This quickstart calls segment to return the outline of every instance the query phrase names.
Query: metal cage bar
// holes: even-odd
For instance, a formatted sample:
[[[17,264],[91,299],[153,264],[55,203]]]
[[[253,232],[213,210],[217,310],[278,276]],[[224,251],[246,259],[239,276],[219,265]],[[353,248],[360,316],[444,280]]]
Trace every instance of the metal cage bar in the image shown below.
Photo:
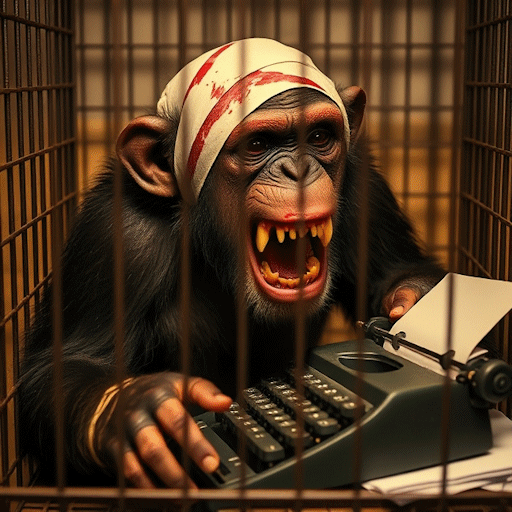
[[[464,81],[465,101],[463,125],[461,180],[461,193],[459,267],[461,272],[508,281],[512,280],[512,188],[512,5],[511,1],[495,2],[469,2],[466,35],[466,65]],[[509,314],[499,325],[495,332],[499,351],[508,361],[512,361],[512,332]],[[510,415],[510,402],[505,408]]]
[[[462,69],[460,24],[466,8],[465,1],[409,0],[372,1],[340,0],[250,0],[167,0],[85,1],[3,0],[0,11],[1,64],[0,113],[0,418],[1,475],[0,500],[10,502],[11,509],[33,503],[36,510],[51,510],[61,507],[70,510],[152,506],[166,508],[170,499],[180,500],[237,498],[241,505],[304,507],[397,508],[391,497],[356,491],[312,491],[301,488],[300,469],[295,491],[198,492],[160,491],[145,493],[127,488],[121,477],[118,489],[101,490],[68,488],[63,467],[62,416],[57,423],[57,458],[60,462],[56,488],[28,488],[35,469],[20,454],[17,430],[17,378],[24,330],[51,278],[55,284],[55,395],[59,417],[60,357],[59,254],[81,192],[89,187],[92,175],[112,152],[118,131],[131,118],[153,110],[161,90],[177,69],[202,52],[231,40],[251,36],[273,37],[305,50],[337,83],[362,85],[370,96],[366,128],[385,176],[416,226],[422,242],[446,264],[457,239],[458,271],[512,281],[511,227],[512,193],[511,143],[512,137],[512,9],[510,0],[467,2],[467,14],[461,178],[458,184],[460,76],[453,76]],[[434,496],[409,506],[412,511],[437,507],[510,507],[510,495],[474,493],[461,497]],[[183,232],[183,369],[189,372],[188,225]],[[248,326],[242,306],[237,321],[241,354],[237,371],[240,390],[246,381],[246,333]],[[327,327],[326,342],[353,336],[353,329],[336,315]],[[501,353],[512,362],[510,317],[497,330]],[[117,360],[123,361],[122,300],[117,301],[116,332]],[[304,356],[300,308],[297,309],[298,363]],[[122,282],[122,246],[117,244],[117,283]],[[365,290],[361,285],[359,295],[361,317]],[[118,366],[118,381],[123,382],[125,368]],[[360,247],[362,262],[366,249],[363,236]],[[117,188],[117,210],[123,192]],[[454,215],[461,219],[456,234]],[[124,297],[120,286],[116,296]]]
[[[32,470],[20,458],[16,424],[17,412],[16,395],[19,364],[22,351],[22,335],[29,323],[31,310],[38,307],[41,294],[45,291],[51,274],[52,248],[64,236],[77,203],[77,193],[75,165],[75,124],[73,116],[63,116],[62,112],[75,112],[73,39],[74,31],[71,3],[58,2],[46,5],[42,2],[3,1],[0,11],[0,33],[2,48],[0,116],[2,120],[0,128],[0,251],[0,360],[2,368],[0,372],[0,406],[2,466],[1,479],[3,485],[28,485]]]

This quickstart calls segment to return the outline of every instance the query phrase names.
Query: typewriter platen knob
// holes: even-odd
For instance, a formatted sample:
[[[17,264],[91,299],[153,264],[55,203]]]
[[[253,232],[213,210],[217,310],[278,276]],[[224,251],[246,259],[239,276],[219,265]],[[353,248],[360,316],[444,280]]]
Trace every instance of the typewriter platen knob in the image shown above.
[[[471,389],[478,398],[490,404],[494,404],[498,403],[512,395],[512,367],[502,360],[495,359],[489,360],[481,360],[477,362],[473,368],[468,368],[468,376],[470,381]]]

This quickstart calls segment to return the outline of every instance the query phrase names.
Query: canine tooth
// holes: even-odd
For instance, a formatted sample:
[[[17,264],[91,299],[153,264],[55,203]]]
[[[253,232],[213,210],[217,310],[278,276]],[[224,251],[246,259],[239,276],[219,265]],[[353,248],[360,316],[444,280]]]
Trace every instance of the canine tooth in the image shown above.
[[[311,235],[314,237],[316,237],[318,233],[317,232],[317,227],[316,225],[312,225],[310,229]]]
[[[284,229],[276,227],[276,232],[277,238],[280,243],[283,243],[285,239],[285,233]]]
[[[322,239],[322,243],[325,248],[330,242],[332,238],[333,232],[332,217],[329,217],[325,223],[323,228],[324,232]]]
[[[269,232],[268,230],[261,222],[258,226],[256,236],[256,244],[257,248],[260,253],[263,252],[269,240]]]
[[[297,236],[297,233],[295,229],[294,228],[290,228],[289,231],[289,235],[290,239],[295,240]]]

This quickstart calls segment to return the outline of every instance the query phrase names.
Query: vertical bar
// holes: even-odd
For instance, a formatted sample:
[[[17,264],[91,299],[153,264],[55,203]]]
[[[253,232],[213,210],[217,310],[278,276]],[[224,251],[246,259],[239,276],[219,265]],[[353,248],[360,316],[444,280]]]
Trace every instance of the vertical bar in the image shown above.
[[[207,0],[202,0],[201,5],[201,9],[202,27],[201,26],[202,34],[202,45],[201,47],[203,52],[206,51],[206,44],[208,40],[208,29],[209,25],[208,18],[208,6],[210,2]]]
[[[281,1],[279,0],[274,0],[274,5],[275,21],[274,25],[275,27],[275,31],[274,35],[275,39],[280,40],[281,36]]]
[[[441,436],[442,440],[440,450],[442,469],[442,482],[439,509],[444,510],[446,506],[447,488],[447,467],[450,445],[449,435],[450,431],[450,404],[451,380],[447,370],[444,378],[443,389]],[[433,203],[435,195],[435,183],[438,172],[438,157],[434,153],[438,147],[436,143],[429,153],[429,203],[428,207],[427,238],[427,243],[432,245],[435,225],[432,216],[435,212],[435,207]],[[440,68],[440,63],[438,45],[438,38],[440,19],[440,11],[443,7],[435,1],[433,12],[433,19],[432,42],[433,47],[432,64],[432,72]],[[450,275],[448,290],[448,305],[447,342],[446,351],[450,351],[452,344],[453,320],[453,279]],[[438,143],[438,123],[437,108],[431,113],[430,128],[430,138]],[[437,107],[439,102],[438,81],[433,78],[431,85],[431,101],[432,107]],[[455,166],[452,170],[451,186],[456,183],[456,146],[452,147],[452,162]],[[451,204],[449,227],[455,230],[455,210]],[[454,87],[453,94],[454,101],[458,103],[456,87],[458,83],[458,78],[454,76]],[[456,107],[454,102],[453,126],[453,134],[455,134],[456,112]],[[461,37],[457,31],[459,27],[457,13],[455,19],[455,28],[456,36]],[[459,50],[454,46],[454,59],[462,55],[455,53]],[[457,235],[452,230],[452,236]],[[455,189],[450,191],[455,194]],[[453,139],[453,145],[457,144]],[[449,250],[449,258],[452,251]]]
[[[159,32],[159,0],[153,0],[152,8],[153,14],[152,18],[153,38],[152,48],[153,54],[152,68],[153,88],[153,97],[155,104],[160,94],[160,85],[159,46],[160,39]],[[127,74],[131,88],[133,88],[133,80],[132,73],[128,72]],[[130,44],[128,44],[128,48],[130,48]],[[131,114],[130,119],[133,117]]]
[[[464,63],[464,23],[466,19],[465,0],[457,0],[455,7],[454,48],[454,63],[453,110],[452,133],[451,175],[450,182],[450,207],[449,230],[448,265],[448,270],[455,273],[457,265],[457,250],[459,245],[460,235],[458,230],[461,204],[460,203],[461,159],[462,121],[462,109],[464,101],[464,89],[463,85]]]
[[[403,193],[402,198],[405,211],[408,211],[410,195],[410,178],[411,164],[410,160],[411,150],[411,83],[412,61],[412,0],[406,0],[406,32],[405,36],[406,40],[405,67],[404,71],[405,75],[404,94],[404,127],[403,150],[403,175],[402,179],[403,185]]]
[[[350,83],[354,84],[363,83],[365,89],[368,94],[370,93],[369,84],[361,81],[360,73],[362,68],[361,63],[361,55],[365,55],[368,50],[364,46],[361,49],[361,29],[360,31],[361,23],[361,12],[367,4],[361,2],[357,0],[350,0],[350,18],[352,25],[352,42],[351,40],[352,52],[350,61]]]
[[[226,40],[228,41],[232,41],[233,39],[233,0],[226,0],[226,17],[227,29]]]
[[[248,37],[255,37],[257,32],[256,17],[256,7],[258,4],[257,0],[249,0],[250,18],[250,25]]]
[[[35,93],[29,91],[27,95],[28,135],[28,151],[31,156],[35,150],[35,118],[34,114],[35,110],[34,99]],[[37,217],[37,174],[35,157],[30,157],[30,186],[31,208],[31,219]],[[39,269],[37,265],[39,254],[38,225],[37,223],[32,226],[32,277],[34,287],[39,281]],[[27,87],[33,86],[33,78],[31,60],[32,48],[33,44],[32,37],[32,29],[27,26]],[[26,16],[30,20],[30,0],[25,0],[25,6]],[[30,311],[27,311],[26,318],[26,326],[28,327],[30,316]],[[39,293],[36,291],[35,300],[37,304],[39,300]],[[37,58],[41,56],[36,54]]]
[[[117,0],[114,0],[104,3],[103,12],[103,35],[102,39],[104,43],[103,65],[105,72],[103,78],[105,104],[103,107],[103,112],[105,124],[105,153],[108,154],[111,150],[113,141],[112,138],[113,129],[112,122],[112,113],[109,107],[112,101],[112,78],[111,74],[112,66],[112,51],[110,45],[112,38],[113,21],[111,18],[114,4]]]
[[[79,62],[80,76],[80,82],[78,85],[80,92],[81,104],[79,109],[77,109],[77,115],[80,110],[80,134],[81,138],[80,142],[81,150],[81,175],[79,179],[79,189],[81,192],[85,190],[87,185],[87,174],[89,165],[88,150],[89,143],[88,138],[86,103],[86,70],[85,25],[85,17],[84,13],[86,0],[78,0],[78,10],[82,15],[77,17],[79,28],[80,37],[78,44],[80,49],[79,52],[75,51]]]
[[[54,52],[55,58],[53,62],[54,82],[57,86],[54,90],[55,102],[55,135],[58,142],[63,141],[63,122],[61,113],[65,111],[63,104],[63,92],[61,86],[63,79],[63,74],[62,70],[63,64],[63,35],[60,30],[54,31]],[[56,161],[56,180],[53,184],[56,188],[56,201],[60,203],[65,194],[63,166],[63,149],[60,145],[55,149]],[[61,21],[62,3],[65,0],[58,0],[54,2],[55,10],[55,15],[54,17],[56,26],[62,27]],[[61,236],[62,238],[65,230],[64,216],[65,204],[62,203],[59,209]]]
[[[392,139],[391,122],[390,118],[393,110],[390,105],[390,100],[392,96],[391,84],[394,71],[392,66],[393,56],[393,50],[391,44],[394,29],[392,21],[397,9],[395,0],[389,0],[380,6],[381,24],[380,22],[381,40],[379,46],[381,55],[380,58],[380,71],[381,79],[378,85],[380,91],[381,101],[381,113],[379,117],[379,143],[380,147],[379,164],[383,169],[390,169],[390,151]]]
[[[4,297],[4,274],[3,249],[0,248],[0,331],[0,366],[2,369],[0,376],[0,399],[2,402],[6,399],[7,393],[7,381],[6,341],[6,322],[4,321],[6,311]],[[5,485],[7,481],[7,475],[9,467],[8,448],[8,439],[7,435],[8,429],[8,422],[6,405],[0,408],[0,427],[2,434],[0,438],[0,447],[1,453],[0,457],[1,471],[0,484]],[[0,208],[0,240],[3,240],[2,223],[2,211]]]
[[[249,344],[247,311],[245,301],[245,290],[242,281],[237,279],[237,283],[235,291],[235,302],[237,318],[236,333],[236,364],[236,390],[237,394],[236,400],[239,404],[244,402],[242,391],[247,387],[248,378]],[[244,275],[248,257],[247,248],[244,242],[248,217],[246,206],[243,197],[239,197],[238,209],[240,213],[239,232],[237,243],[237,250],[240,257],[239,265],[237,269],[237,275]],[[235,0],[235,7],[238,14],[238,24],[241,33],[236,34],[236,38],[244,39],[247,35],[247,28],[245,4],[243,0]],[[238,440],[238,451],[242,461],[247,461],[247,446],[245,437]],[[243,466],[240,487],[240,499],[244,499],[246,487],[246,470]],[[246,67],[245,53],[241,52],[240,61],[234,64],[238,66],[242,76]],[[246,510],[245,502],[241,502],[241,509]]]
[[[503,79],[503,84],[508,84],[503,91],[503,109],[504,111],[502,128],[503,132],[503,147],[509,151],[512,151],[512,52],[512,6],[509,1],[505,14],[509,17],[503,22],[503,45],[500,57],[504,58],[503,67],[504,72]],[[504,195],[503,210],[505,218],[512,223],[512,156],[503,155],[502,162],[503,169],[505,170],[504,187]],[[505,278],[512,282],[512,228],[509,224],[506,230],[506,251],[504,255],[505,265]],[[512,363],[512,319],[509,313],[505,321],[504,342],[503,351],[509,363]],[[506,413],[510,417],[512,413],[512,399],[508,399],[506,406]]]
[[[369,206],[369,192],[370,162],[368,153],[363,154],[357,186],[359,191],[358,198],[360,202],[358,224],[357,255],[358,267],[356,271],[356,319],[367,319],[367,307],[368,297],[367,292],[368,270]],[[361,63],[362,69],[362,80],[363,86],[367,91],[371,90],[371,83],[373,28],[373,0],[364,0],[362,4],[363,12],[363,19],[362,42],[363,46]],[[362,444],[363,440],[360,426],[360,419],[358,416],[355,420],[354,453],[353,466],[354,483],[358,484],[361,480]],[[357,381],[355,390],[359,401],[362,396],[363,378],[361,365],[363,361],[359,360],[357,371]],[[356,492],[355,505],[359,510],[358,494]],[[361,353],[361,346],[357,351]]]
[[[3,371],[0,375],[0,398],[3,402],[7,394],[7,373],[5,369],[7,368],[6,354],[6,321],[4,320],[6,316],[6,306],[4,296],[5,285],[4,278],[4,262],[3,247],[0,247],[0,346],[0,364]],[[0,409],[0,427],[2,433],[0,447],[1,453],[0,457],[1,469],[1,478],[0,483],[4,484],[9,467],[8,450],[8,439],[6,434],[8,430],[7,412],[5,406]],[[5,52],[7,48],[4,37],[7,30],[7,23],[5,19],[0,24],[0,40],[4,42],[2,57],[2,69],[5,70],[6,63]],[[4,241],[2,214],[2,210],[0,207],[0,241]],[[7,94],[4,94],[4,106],[7,102]],[[5,116],[7,119],[7,109],[4,109]],[[8,146],[6,146],[6,151],[8,150]],[[7,134],[7,126],[5,130]]]
[[[76,3],[65,0],[65,5],[69,11],[65,13],[64,19],[68,20],[68,27],[71,32],[67,36],[65,47],[66,53],[65,63],[69,63],[67,68],[68,72],[65,79],[67,100],[65,107],[66,111],[71,108],[73,115],[66,117],[67,121],[66,126],[67,130],[65,135],[67,155],[67,160],[64,168],[66,177],[68,180],[68,189],[66,192],[66,197],[71,196],[70,201],[67,201],[68,207],[68,221],[67,230],[69,230],[71,224],[78,205],[79,186],[77,156],[77,128],[78,124],[77,115],[77,81],[76,76],[77,65],[76,42]]]
[[[368,250],[368,231],[369,207],[368,203],[369,185],[369,170],[370,162],[366,156],[361,165],[361,172],[358,178],[358,187],[361,204],[359,223],[358,255],[357,292],[356,317],[359,319],[365,319],[367,315],[367,296],[366,285],[368,277],[367,274]],[[362,42],[363,46],[362,61],[362,80],[364,89],[370,90],[371,86],[372,50],[373,14],[373,5],[372,0],[365,0],[362,2],[363,10],[363,27]]]
[[[439,100],[439,93],[438,82],[436,76],[441,68],[441,62],[439,44],[439,35],[441,31],[441,27],[442,13],[445,8],[444,3],[440,0],[433,0],[431,16],[432,23],[431,38],[431,51],[430,84],[429,112],[428,159],[427,166],[428,170],[427,187],[427,197],[426,240],[427,247],[430,251],[435,247],[436,215],[437,202],[436,197],[436,185],[438,176],[439,160],[438,156],[439,142],[439,118],[438,114]]]
[[[127,34],[127,39],[126,72],[128,80],[127,93],[127,98],[128,116],[130,120],[135,117],[134,100],[134,83],[133,78],[135,73],[134,64],[134,44],[133,40],[134,26],[134,19],[133,0],[126,0],[126,7],[125,7],[127,27],[126,26]],[[155,80],[155,89],[157,88]],[[157,97],[155,92],[155,96]]]
[[[41,221],[41,231],[42,275],[47,276],[49,272],[49,263],[48,259],[49,251],[49,247],[48,220],[46,214]],[[47,191],[46,170],[46,160],[44,155],[39,156],[39,180],[40,184],[39,188],[40,206],[41,212],[45,212],[47,208],[46,189]],[[38,149],[45,148],[45,124],[44,101],[44,94],[42,90],[38,90]],[[36,31],[36,45],[37,65],[36,69],[37,85],[43,86],[43,58],[42,39],[43,29]],[[35,19],[38,24],[42,18],[39,6],[39,2],[35,2]],[[49,92],[45,93],[48,97]]]
[[[59,493],[63,492],[65,483],[64,448],[64,440],[65,434],[64,427],[63,368],[62,355],[63,351],[62,298],[62,275],[61,256],[63,243],[62,238],[62,212],[61,207],[57,206],[59,199],[59,179],[57,161],[54,148],[50,153],[49,158],[51,180],[49,184],[50,188],[51,214],[51,248],[52,270],[52,320],[54,375],[53,377],[54,393],[55,420],[56,470],[56,479]],[[57,133],[56,118],[57,111],[54,91],[48,91],[48,142],[51,147],[58,141]],[[46,40],[47,58],[47,77],[48,83],[56,83],[56,61],[55,57],[56,47],[55,34],[49,33]],[[46,11],[46,24],[51,25],[56,17]]]
[[[190,206],[185,199],[181,204],[182,227],[181,232],[181,276],[179,281],[180,289],[180,306],[181,328],[180,336],[181,356],[181,367],[183,376],[184,402],[188,402],[187,391],[191,367],[191,296],[190,240]],[[180,0],[178,5],[179,9],[179,64],[178,68],[181,69],[186,63],[186,55],[188,35],[188,6],[186,0]],[[189,456],[186,450],[183,450],[182,465],[186,473],[189,473],[191,465]],[[186,427],[184,435],[184,445],[188,444],[188,428]],[[183,485],[183,494],[185,498],[188,494],[188,489],[184,480]],[[184,82],[181,87],[187,87]]]
[[[2,247],[0,257],[0,284],[2,285],[0,297],[0,310],[2,322],[0,333],[0,362],[3,368],[7,367],[5,343],[6,322],[2,321],[5,318],[6,306],[4,298],[4,275],[3,266],[4,252]],[[1,34],[3,47],[2,56],[3,87],[7,89],[10,83],[9,70],[8,62],[6,58],[9,53],[10,46],[8,35],[8,21],[4,18],[1,23]],[[5,117],[4,121],[6,162],[10,162],[12,158],[11,116],[10,97],[9,93],[5,93],[4,98],[4,111]],[[9,468],[8,447],[8,440],[7,436],[2,436],[1,454],[2,476],[2,482],[3,484]],[[0,390],[2,399],[7,395],[7,375],[5,371],[0,378]],[[8,423],[7,410],[0,410],[0,417],[2,432],[7,432]],[[7,197],[9,204],[12,196],[9,188],[7,192]],[[11,173],[11,169],[6,170],[8,180]],[[2,7],[5,11],[6,5],[5,0],[3,0]],[[0,222],[0,231],[4,223]],[[12,232],[9,224],[8,233]],[[0,209],[0,221],[2,213]],[[14,264],[11,259],[10,264]],[[1,240],[5,237],[2,235]],[[11,222],[9,217],[8,222]]]
[[[18,300],[18,282],[17,278],[18,258],[16,247],[17,240],[14,238],[9,243],[10,270],[9,274],[10,280],[10,309],[13,314],[11,315],[12,337],[13,340],[18,340],[20,335],[19,326],[19,317],[16,307]],[[14,97],[15,102],[11,102],[12,96],[10,92],[5,96],[6,102],[5,106],[6,120],[5,128],[6,134],[6,161],[9,162],[13,160],[13,147],[15,135],[13,138],[14,127],[12,115],[18,98]],[[7,209],[8,223],[8,230],[11,235],[16,231],[16,198],[14,189],[15,179],[14,175],[15,171],[14,167],[10,167],[6,170],[7,174],[7,195],[9,200]],[[15,37],[9,38],[8,26],[7,22],[4,26],[4,49],[10,48],[16,57],[20,50],[16,39],[17,21],[12,24],[13,29],[12,33]],[[4,82],[7,88],[11,85],[9,62],[6,62],[4,70]],[[14,13],[18,13],[18,4],[14,3]],[[15,75],[14,83],[19,78]],[[8,465],[8,454],[6,460]]]
[[[30,288],[29,283],[29,254],[27,226],[28,213],[26,175],[26,166],[22,163],[19,167],[19,190],[20,198],[19,213],[21,234],[22,266],[21,270],[22,278],[22,290],[23,298],[28,297]],[[22,48],[24,44],[26,66],[26,74],[28,85],[31,81],[30,50],[30,28],[25,25],[25,40],[22,42],[21,24],[15,23],[16,55],[15,63],[16,83],[16,88],[20,89],[23,85]],[[27,110],[30,116],[33,107],[30,103],[25,107],[22,92],[17,92],[18,136],[18,156],[25,155],[25,114]],[[19,360],[20,351],[19,338],[12,338],[12,373],[13,383],[18,381]],[[30,304],[26,300],[23,308],[24,326],[24,332],[28,329],[30,318]],[[29,19],[29,3],[25,1],[25,17]],[[14,406],[14,417],[17,418],[18,409],[16,400]],[[17,476],[17,483],[21,484],[21,471]],[[30,117],[27,131],[31,130]],[[27,99],[31,99],[31,93],[27,93]],[[18,432],[14,432],[16,438]],[[29,140],[29,147],[32,145]]]
[[[114,169],[113,194],[113,219],[112,230],[113,234],[114,290],[114,338],[116,370],[116,381],[120,385],[119,404],[119,412],[115,417],[117,434],[120,446],[124,446],[125,435],[123,410],[125,397],[123,391],[123,384],[126,375],[124,343],[124,320],[124,300],[125,288],[123,222],[123,168],[117,160]],[[112,45],[112,90],[107,86],[108,91],[112,92],[113,96],[107,96],[107,106],[112,100],[112,126],[113,132],[109,131],[109,135],[120,132],[122,119],[122,76],[123,70],[122,61],[123,57],[122,52],[122,0],[113,0],[111,6],[111,16],[109,20],[108,32],[111,37]],[[119,493],[118,503],[120,509],[124,511],[125,499],[126,481],[123,469],[123,452],[121,449],[117,455],[117,481]],[[107,43],[111,40],[107,38]]]
[[[297,240],[296,255],[296,272],[300,278],[298,299],[295,306],[295,317],[294,321],[295,335],[294,359],[295,373],[294,378],[297,391],[299,395],[304,396],[304,386],[302,380],[302,376],[305,363],[306,337],[306,306],[304,298],[304,276],[306,272],[305,239],[299,236]],[[306,227],[305,210],[305,182],[306,178],[304,164],[306,152],[306,136],[299,130],[298,137],[299,172],[297,183],[298,195],[299,231]],[[304,451],[304,444],[300,435],[295,443],[295,458],[296,462],[295,471],[295,494],[294,510],[301,510],[301,498],[304,488],[304,471],[302,459]],[[304,54],[308,54],[309,40],[309,30],[307,16],[311,14],[305,2],[301,0],[299,4],[299,48]],[[303,414],[298,408],[296,415],[296,421],[299,432],[303,431],[305,426]],[[298,126],[305,126],[304,110],[305,106],[303,99],[299,97],[300,112]]]
[[[325,46],[324,50],[325,58],[325,72],[327,76],[332,76],[331,50],[332,32],[332,27],[331,23],[332,15],[332,0],[325,0],[324,9],[325,37],[324,42]]]

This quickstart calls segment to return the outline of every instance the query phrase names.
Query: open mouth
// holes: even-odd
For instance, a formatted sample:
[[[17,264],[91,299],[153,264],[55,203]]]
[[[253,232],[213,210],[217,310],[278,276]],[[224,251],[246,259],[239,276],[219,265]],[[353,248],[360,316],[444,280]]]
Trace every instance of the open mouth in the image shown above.
[[[278,300],[291,300],[297,298],[298,290],[303,289],[305,298],[311,298],[321,293],[325,281],[326,271],[326,248],[331,240],[333,231],[332,218],[330,217],[298,223],[280,223],[264,220],[257,223],[253,228],[253,249],[251,257],[251,261],[256,279],[267,294]],[[304,272],[298,272],[299,248],[303,252]]]

